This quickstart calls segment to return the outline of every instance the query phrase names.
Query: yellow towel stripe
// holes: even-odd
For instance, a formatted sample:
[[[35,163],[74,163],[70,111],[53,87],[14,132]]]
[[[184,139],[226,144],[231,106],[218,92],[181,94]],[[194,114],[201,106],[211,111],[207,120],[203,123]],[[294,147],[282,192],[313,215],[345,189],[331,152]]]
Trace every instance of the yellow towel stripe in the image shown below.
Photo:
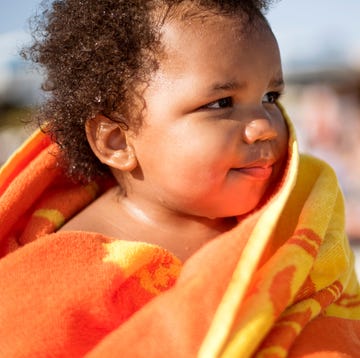
[[[106,252],[106,256],[103,258],[103,262],[109,262],[115,264],[122,269],[126,277],[128,277],[145,265],[151,262],[154,258],[154,250],[152,244],[146,244],[137,242],[127,241],[118,240],[113,242],[102,244]]]
[[[277,327],[290,327],[298,334],[300,333],[303,327],[302,326],[302,325],[297,322],[293,321],[280,321],[274,325]]]
[[[286,357],[288,352],[282,347],[278,346],[273,346],[268,348],[267,348],[258,353],[255,357],[258,358],[269,358],[267,357],[276,358],[281,358]]]
[[[63,214],[58,210],[54,209],[40,209],[36,211],[35,211],[33,215],[35,217],[44,218],[53,223],[56,229],[60,228],[64,223],[65,222],[65,218]]]
[[[199,358],[224,357],[229,356],[223,352],[234,322],[237,316],[236,313],[243,298],[262,254],[262,250],[266,245],[266,241],[269,237],[269,232],[271,232],[276,224],[274,217],[278,217],[284,206],[291,190],[295,183],[297,169],[299,164],[297,143],[295,137],[294,130],[289,120],[288,122],[291,140],[289,142],[289,151],[292,155],[294,159],[290,164],[289,171],[289,180],[284,183],[283,189],[272,202],[268,209],[258,221],[251,235],[242,255],[246,260],[240,260],[234,272],[230,283],[220,303],[208,332],[200,348],[198,355]],[[250,356],[252,352],[244,351],[239,355],[243,358]],[[258,342],[254,342],[255,348]],[[263,230],[265,226],[268,230]]]

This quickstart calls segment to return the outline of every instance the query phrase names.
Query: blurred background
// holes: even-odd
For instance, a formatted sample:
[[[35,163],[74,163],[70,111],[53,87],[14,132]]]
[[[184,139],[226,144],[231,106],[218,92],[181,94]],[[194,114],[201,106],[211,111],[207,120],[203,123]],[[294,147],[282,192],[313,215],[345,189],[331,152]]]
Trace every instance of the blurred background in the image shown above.
[[[301,0],[283,0],[274,3],[267,16],[279,43],[282,55],[286,86],[283,101],[297,128],[301,151],[306,151],[326,160],[335,168],[345,196],[347,212],[347,231],[358,258],[358,272],[360,272],[360,173],[360,0]],[[23,45],[29,43],[31,38],[28,29],[28,18],[36,13],[39,0],[5,0],[0,3],[0,166],[32,131],[34,127],[24,124],[41,100],[41,75],[21,59],[18,53]]]

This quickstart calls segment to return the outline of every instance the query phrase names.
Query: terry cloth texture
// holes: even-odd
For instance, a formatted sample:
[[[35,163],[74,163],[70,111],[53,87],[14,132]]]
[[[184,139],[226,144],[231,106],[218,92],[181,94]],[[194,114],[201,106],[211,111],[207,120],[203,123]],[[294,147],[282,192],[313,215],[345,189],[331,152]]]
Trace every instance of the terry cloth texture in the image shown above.
[[[16,153],[0,171],[0,357],[201,357],[272,357],[360,357],[360,303],[359,286],[354,270],[354,258],[345,235],[343,199],[334,172],[324,163],[309,156],[299,155],[292,127],[288,120],[290,133],[288,164],[279,187],[271,198],[255,212],[240,220],[236,227],[211,241],[184,263],[162,248],[142,242],[132,242],[88,232],[57,232],[58,228],[115,182],[106,179],[84,186],[69,182],[57,165],[58,148],[44,134],[37,133]]]

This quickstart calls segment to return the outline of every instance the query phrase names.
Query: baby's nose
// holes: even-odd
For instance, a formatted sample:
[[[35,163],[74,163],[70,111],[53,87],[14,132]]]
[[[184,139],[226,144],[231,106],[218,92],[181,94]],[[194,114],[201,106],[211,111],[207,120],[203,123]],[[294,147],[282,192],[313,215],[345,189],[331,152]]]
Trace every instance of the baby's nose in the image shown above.
[[[277,137],[277,132],[273,127],[269,119],[259,118],[260,119],[255,119],[246,124],[244,131],[243,137],[244,141],[248,144],[252,144],[258,141],[264,141],[273,139]]]

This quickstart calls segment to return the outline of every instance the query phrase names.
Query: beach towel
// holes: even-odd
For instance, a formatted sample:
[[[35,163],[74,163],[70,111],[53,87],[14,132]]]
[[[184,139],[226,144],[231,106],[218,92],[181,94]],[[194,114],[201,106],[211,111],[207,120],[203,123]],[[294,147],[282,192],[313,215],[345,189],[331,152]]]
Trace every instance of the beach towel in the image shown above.
[[[240,220],[236,227],[212,240],[186,261],[182,262],[163,248],[143,242],[133,242],[117,238],[106,237],[98,233],[57,231],[65,222],[115,184],[113,178],[103,178],[86,185],[72,183],[57,164],[58,148],[47,136],[39,132],[29,139],[0,171],[0,357],[250,357],[360,357],[360,301],[359,286],[354,270],[354,257],[345,235],[343,199],[334,171],[323,162],[309,156],[299,155],[292,126],[288,120],[290,135],[288,150],[289,156],[284,175],[277,189],[264,205]]]

